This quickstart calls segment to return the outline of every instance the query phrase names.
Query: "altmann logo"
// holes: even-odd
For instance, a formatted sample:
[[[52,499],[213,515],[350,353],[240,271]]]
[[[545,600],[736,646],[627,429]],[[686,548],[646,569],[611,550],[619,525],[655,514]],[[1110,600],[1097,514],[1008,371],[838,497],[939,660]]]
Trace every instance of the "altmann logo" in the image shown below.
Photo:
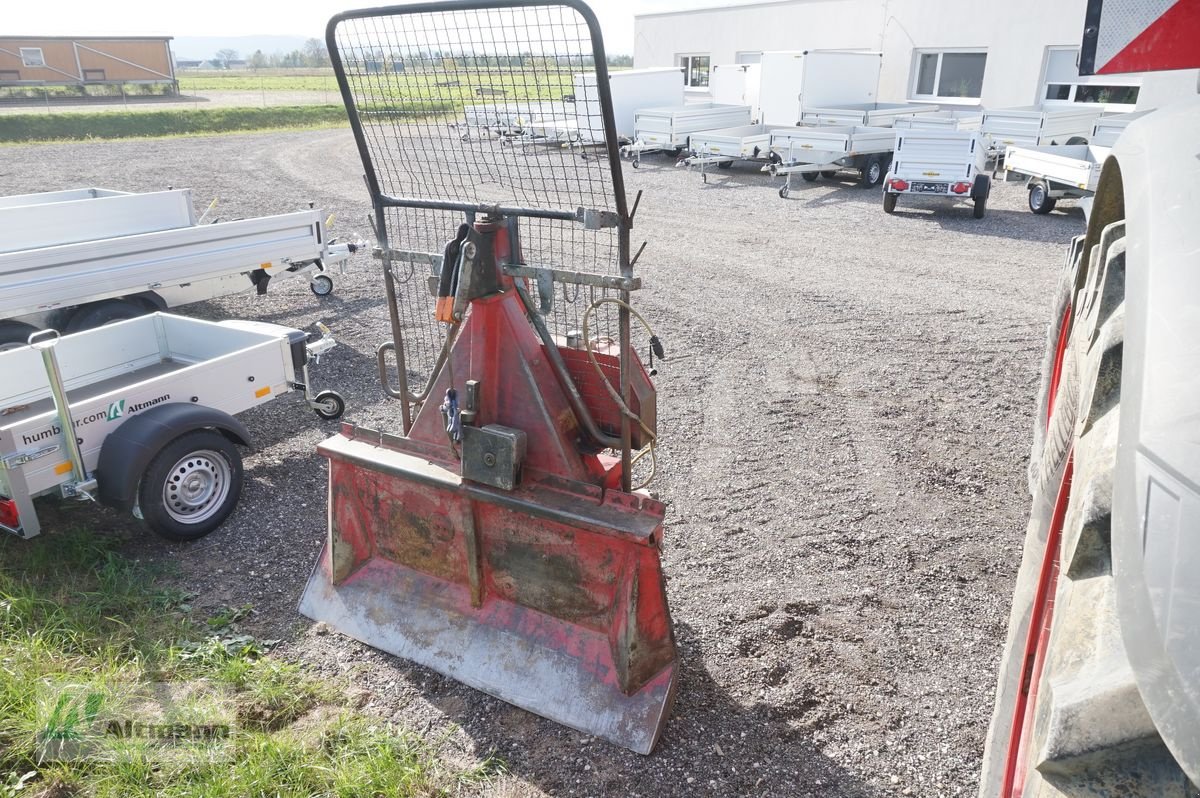
[[[109,404],[105,410],[97,411],[75,418],[74,425],[76,429],[86,426],[98,421],[113,421],[170,400],[171,394],[165,394],[142,402],[127,404],[125,399],[118,400]],[[21,434],[21,438],[25,446],[50,439],[62,432],[61,426],[56,423],[49,427],[30,434]]]

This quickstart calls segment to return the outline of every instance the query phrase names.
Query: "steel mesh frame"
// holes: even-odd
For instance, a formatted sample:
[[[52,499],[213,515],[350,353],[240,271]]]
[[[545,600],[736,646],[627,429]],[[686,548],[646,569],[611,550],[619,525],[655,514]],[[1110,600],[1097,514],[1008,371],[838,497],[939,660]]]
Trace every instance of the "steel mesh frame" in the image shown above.
[[[390,255],[397,251],[439,253],[460,222],[493,212],[517,219],[523,264],[544,268],[632,277],[629,240],[631,223],[622,174],[604,47],[595,14],[579,0],[449,0],[344,12],[330,19],[326,33],[327,45],[363,165],[372,200],[400,376],[405,432],[411,424],[411,404],[424,399],[418,386],[429,384],[445,341],[446,327],[434,321],[429,279],[439,267]],[[557,338],[580,329],[585,308],[597,298],[614,296],[628,302],[629,291],[555,283],[553,307],[543,318]],[[592,314],[591,327],[597,340],[615,342],[622,353],[621,393],[628,389],[629,318],[627,310],[605,303]],[[609,224],[599,229],[584,229],[583,212],[605,213]]]

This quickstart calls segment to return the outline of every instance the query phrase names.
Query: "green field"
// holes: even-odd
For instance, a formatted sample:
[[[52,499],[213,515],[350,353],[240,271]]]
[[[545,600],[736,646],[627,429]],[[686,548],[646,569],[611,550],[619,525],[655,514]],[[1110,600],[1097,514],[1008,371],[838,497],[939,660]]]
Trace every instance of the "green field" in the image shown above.
[[[516,71],[498,68],[494,69],[462,69],[433,72],[378,73],[363,76],[358,80],[376,96],[400,99],[434,99],[462,104],[510,99],[556,99],[573,91],[573,70],[565,69]],[[214,91],[253,92],[310,91],[327,92],[336,97],[339,88],[331,70],[326,73],[312,72],[296,74],[278,70],[258,74],[250,71],[209,72],[179,76],[181,93]]]
[[[296,128],[330,127],[348,124],[344,108],[340,104],[261,108],[230,108],[116,112],[0,115],[0,143],[153,137]],[[396,108],[399,114],[412,113],[410,108],[401,104]]]

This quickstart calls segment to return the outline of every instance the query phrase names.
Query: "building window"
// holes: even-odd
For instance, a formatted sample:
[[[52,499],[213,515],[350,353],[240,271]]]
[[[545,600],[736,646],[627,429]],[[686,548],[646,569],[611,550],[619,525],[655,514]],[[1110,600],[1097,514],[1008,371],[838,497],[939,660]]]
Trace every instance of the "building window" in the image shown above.
[[[913,99],[955,99],[978,100],[981,96],[986,60],[986,51],[948,51],[918,51],[913,85],[911,95]]]
[[[1051,105],[1076,104],[1098,104],[1112,110],[1131,110],[1136,106],[1142,75],[1132,74],[1093,76],[1079,76],[1078,71],[1078,47],[1048,47],[1047,52],[1044,86],[1041,98]]]
[[[685,86],[692,87],[709,87],[710,57],[707,55],[681,55],[679,59],[679,64],[683,69]]]
[[[738,64],[748,65],[761,63],[762,55],[762,51],[737,51],[734,61]]]
[[[20,55],[23,65],[27,67],[44,67],[45,63],[42,48],[19,48]]]
[[[104,69],[83,69],[83,78],[85,82],[96,81],[106,81],[106,74]]]

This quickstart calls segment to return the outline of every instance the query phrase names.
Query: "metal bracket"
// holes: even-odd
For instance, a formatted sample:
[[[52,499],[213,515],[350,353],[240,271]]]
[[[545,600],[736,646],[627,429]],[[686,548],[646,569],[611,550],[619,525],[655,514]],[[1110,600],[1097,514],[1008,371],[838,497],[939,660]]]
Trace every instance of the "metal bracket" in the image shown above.
[[[505,274],[512,277],[521,277],[542,280],[541,273],[548,273],[552,280],[562,283],[583,285],[609,289],[631,291],[640,289],[642,286],[640,277],[625,277],[618,275],[607,275],[584,272],[577,272],[522,265],[505,265],[501,267]]]
[[[6,456],[0,460],[4,467],[8,469],[13,469],[24,464],[35,461],[58,451],[60,447],[56,444],[34,450],[25,452],[19,452]]]
[[[591,230],[618,227],[620,223],[620,217],[616,212],[587,209],[581,207],[576,210],[576,220],[582,222],[585,229]]]

